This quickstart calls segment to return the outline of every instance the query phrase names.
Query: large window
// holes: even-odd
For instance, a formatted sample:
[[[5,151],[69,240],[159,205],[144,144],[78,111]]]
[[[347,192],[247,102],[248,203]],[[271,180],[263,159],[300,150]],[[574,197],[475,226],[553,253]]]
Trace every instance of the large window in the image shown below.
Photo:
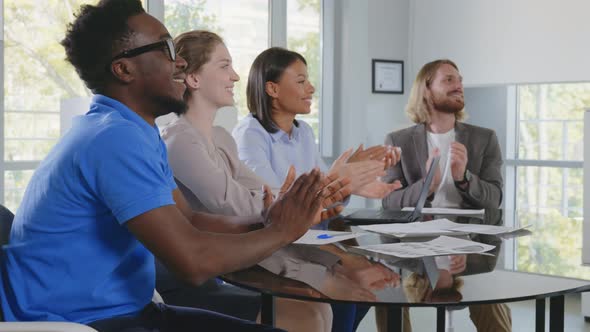
[[[241,117],[248,114],[246,103],[246,85],[250,67],[255,57],[268,47],[268,32],[269,12],[268,0],[216,0],[212,1],[200,0],[165,0],[165,23],[171,34],[175,36],[183,32],[198,29],[203,29],[215,32],[223,38],[233,59],[233,65],[240,78],[234,87],[237,110]]]
[[[83,3],[95,4],[98,0],[39,1],[33,0],[0,0],[0,7],[4,8],[3,27],[3,71],[4,89],[0,96],[4,106],[0,113],[0,185],[0,202],[12,210],[16,210],[34,170],[56,142],[60,135],[68,126],[72,115],[84,113],[90,94],[73,69],[65,60],[64,50],[59,42],[63,39],[67,23],[73,21],[75,13]],[[241,79],[236,85],[236,106],[241,117],[247,113],[245,91],[249,69],[254,58],[262,51],[270,46],[270,31],[282,31],[285,44],[273,45],[292,48],[300,52],[307,58],[312,81],[317,88],[312,114],[306,117],[315,130],[318,138],[318,123],[321,63],[320,50],[320,0],[271,0],[223,0],[143,0],[144,6],[153,15],[164,20],[172,35],[195,29],[208,29],[218,33],[223,37],[232,55],[235,67]],[[269,10],[271,5],[281,5],[285,12],[277,14]],[[284,28],[273,29],[275,25]]]
[[[583,206],[583,111],[590,107],[590,84],[546,84],[544,85],[525,85],[517,87],[516,127],[514,156],[508,156],[507,165],[508,173],[514,177],[512,181],[507,181],[507,185],[513,184],[516,188],[506,188],[507,191],[515,190],[514,213],[521,224],[532,224],[537,235],[535,242],[528,238],[519,239],[515,260],[516,267],[520,270],[571,277],[590,278],[589,270],[580,266],[581,261]]]
[[[294,50],[302,54],[306,58],[311,82],[316,88],[311,114],[299,117],[311,124],[317,139],[319,137],[319,102],[321,86],[320,81],[321,64],[320,41],[321,22],[320,18],[321,0],[286,0],[286,22],[277,17],[273,22],[280,25],[286,24],[287,45],[269,45],[269,4],[267,0],[217,0],[213,1],[201,0],[165,0],[165,22],[173,36],[185,31],[197,29],[205,29],[218,33],[224,40],[232,56],[235,68],[241,79],[236,85],[236,107],[240,118],[248,114],[245,92],[249,70],[255,57],[264,50],[271,46],[279,46]],[[278,6],[278,0],[273,4]]]
[[[64,37],[66,24],[73,19],[75,10],[83,3],[91,3],[96,1],[74,0],[66,1],[4,0],[4,25],[3,29],[4,41],[3,49],[4,55],[3,71],[4,79],[4,97],[2,118],[4,131],[2,148],[3,156],[0,168],[3,191],[0,198],[8,208],[14,211],[18,205],[34,169],[54,145],[60,134],[60,119],[61,105],[64,101],[89,94],[71,66],[64,61],[65,53],[59,42]]]
[[[321,4],[320,0],[288,0],[287,5],[287,48],[295,51],[303,55],[307,62],[309,78],[316,90],[310,114],[298,117],[309,123],[313,129],[317,141],[319,138],[319,103],[321,96],[321,54],[320,32],[321,22]]]

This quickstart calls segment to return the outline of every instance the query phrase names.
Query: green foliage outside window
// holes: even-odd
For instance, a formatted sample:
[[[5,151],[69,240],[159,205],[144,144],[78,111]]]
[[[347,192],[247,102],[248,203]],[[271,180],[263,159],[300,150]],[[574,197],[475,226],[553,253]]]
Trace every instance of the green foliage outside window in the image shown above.
[[[56,142],[60,134],[59,121],[60,101],[71,98],[90,95],[71,65],[65,61],[65,51],[59,43],[64,37],[67,24],[74,19],[74,15],[82,4],[97,2],[95,1],[71,0],[4,0],[4,114],[4,162],[42,160]],[[32,174],[32,170],[4,171],[4,204],[14,211],[21,200],[26,186]]]
[[[165,15],[164,21],[171,35],[174,37],[184,32],[199,29],[211,31],[221,35],[223,31],[218,25],[216,16],[213,14],[208,14],[204,12],[205,8],[206,0],[177,1],[170,1],[166,2]]]
[[[317,141],[319,137],[319,103],[321,96],[321,67],[320,30],[321,0],[297,0],[297,11],[309,13],[308,15],[313,17],[317,24],[309,31],[294,33],[288,33],[287,47],[291,50],[298,52],[306,59],[309,79],[316,90],[310,114],[300,117],[310,124],[314,132]],[[289,26],[288,29],[292,27],[297,27],[298,22],[289,17],[288,22]],[[289,14],[294,14],[290,9]]]
[[[580,278],[590,279],[590,269],[581,266],[582,228],[583,220],[583,171],[582,167],[574,168],[539,166],[517,166],[517,219],[521,225],[531,224],[535,233],[534,239],[525,237],[517,240],[517,268],[524,271]],[[583,158],[583,115],[585,110],[590,108],[590,83],[578,83],[574,84],[551,84],[518,86],[519,134],[518,159],[540,161],[574,161],[581,162]]]
[[[534,237],[524,237],[517,239],[518,249],[517,265],[519,270],[530,272],[585,279],[590,279],[590,268],[581,266],[582,228],[582,220],[578,218],[572,218],[564,217],[557,209],[548,209],[546,213],[517,212],[521,224],[533,224]]]

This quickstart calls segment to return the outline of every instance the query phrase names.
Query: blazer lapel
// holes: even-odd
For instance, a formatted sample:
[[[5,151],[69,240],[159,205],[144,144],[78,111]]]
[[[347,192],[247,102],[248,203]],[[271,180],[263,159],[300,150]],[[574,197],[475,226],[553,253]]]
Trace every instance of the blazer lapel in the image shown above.
[[[424,177],[426,174],[425,164],[428,158],[428,147],[426,139],[426,132],[424,124],[418,124],[415,128],[413,135],[413,140],[415,156],[417,162],[420,168],[422,177]]]
[[[466,143],[468,139],[468,131],[466,127],[463,123],[460,122],[456,122],[455,127],[455,140],[459,143],[466,145]]]
[[[468,157],[472,155],[470,151],[469,152],[469,147],[472,145],[467,143],[469,139],[469,131],[467,127],[462,123],[460,122],[456,122],[455,129],[455,140],[459,143],[463,144],[465,147],[467,151]],[[469,165],[469,161],[468,159],[468,163]]]

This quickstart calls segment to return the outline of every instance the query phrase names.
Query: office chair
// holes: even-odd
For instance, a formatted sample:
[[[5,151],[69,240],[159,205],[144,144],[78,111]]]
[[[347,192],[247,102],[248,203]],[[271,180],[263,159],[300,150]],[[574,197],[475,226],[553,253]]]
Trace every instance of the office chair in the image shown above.
[[[96,330],[85,325],[75,323],[59,322],[0,322],[0,332],[97,332]],[[14,217],[13,213],[2,205],[0,205],[0,246],[7,244],[8,242],[10,231]]]

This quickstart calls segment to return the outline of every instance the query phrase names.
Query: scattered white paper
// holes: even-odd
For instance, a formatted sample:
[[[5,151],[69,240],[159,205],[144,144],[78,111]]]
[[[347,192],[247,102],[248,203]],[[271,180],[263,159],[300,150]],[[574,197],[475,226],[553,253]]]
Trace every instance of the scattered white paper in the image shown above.
[[[455,224],[446,218],[424,222],[402,223],[386,224],[364,225],[359,227],[364,230],[397,237],[399,238],[410,237],[432,236],[447,235],[453,235],[468,234],[462,232],[445,229]]]
[[[358,226],[364,230],[394,236],[399,238],[410,237],[428,236],[451,235],[451,236],[475,233],[475,234],[494,235],[509,234],[529,227],[530,225],[516,228],[504,226],[500,226],[479,224],[465,224],[453,222],[445,218],[441,218],[430,221],[409,223],[405,224],[390,224],[368,225]]]
[[[423,208],[421,212],[423,214],[430,214],[453,215],[485,215],[485,209],[478,210],[474,209],[466,209],[444,208]],[[407,207],[402,209],[402,211],[412,211],[416,208],[412,207]]]
[[[484,253],[495,248],[495,246],[472,241],[445,236],[441,236],[433,240],[426,242],[406,242],[374,245],[362,246],[356,247],[364,250],[382,254],[389,255],[401,258],[417,258],[433,256],[467,254]]]
[[[467,224],[453,223],[457,226],[454,226],[447,228],[450,230],[463,232],[468,233],[472,233],[488,235],[496,235],[507,234],[531,227],[528,225],[516,228],[504,226],[499,226],[479,224]]]
[[[361,233],[343,232],[335,231],[317,230],[309,229],[303,236],[293,243],[298,244],[317,245],[321,245],[333,243],[354,238],[368,234],[366,233]]]
[[[475,234],[494,235],[507,234],[521,230],[529,227],[530,225],[523,226],[517,228],[505,226],[490,225],[482,224],[470,224],[456,223],[449,220],[445,218],[433,220],[432,221],[422,222],[420,226],[424,227],[425,226],[432,228],[455,232],[459,232],[461,234]]]

